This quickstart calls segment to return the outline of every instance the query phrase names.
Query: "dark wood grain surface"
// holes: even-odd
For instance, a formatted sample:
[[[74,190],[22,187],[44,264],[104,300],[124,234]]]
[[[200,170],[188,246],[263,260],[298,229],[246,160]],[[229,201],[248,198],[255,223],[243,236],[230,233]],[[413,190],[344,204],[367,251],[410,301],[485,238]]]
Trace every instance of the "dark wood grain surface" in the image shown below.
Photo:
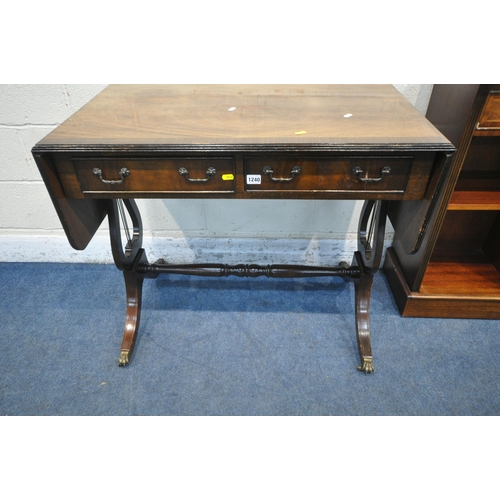
[[[207,145],[292,144],[303,146],[318,144],[333,146],[351,144],[410,145],[443,145],[448,141],[391,85],[110,85],[39,143],[39,145],[138,144],[203,144]]]

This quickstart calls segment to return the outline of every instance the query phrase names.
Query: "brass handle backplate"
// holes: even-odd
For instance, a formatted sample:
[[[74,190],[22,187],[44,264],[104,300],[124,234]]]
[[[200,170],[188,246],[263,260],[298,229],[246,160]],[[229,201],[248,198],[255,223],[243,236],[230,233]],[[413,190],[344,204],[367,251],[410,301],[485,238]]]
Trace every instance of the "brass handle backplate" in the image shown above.
[[[279,178],[273,177],[274,172],[272,168],[268,166],[263,167],[263,172],[265,175],[269,175],[270,179],[275,182],[289,182],[294,179],[294,177],[300,174],[302,169],[298,166],[294,166],[291,170],[291,176],[287,178]]]
[[[94,168],[93,170],[93,174],[99,177],[99,178],[103,183],[108,184],[119,184],[123,183],[125,178],[129,175],[130,175],[130,171],[126,168],[122,168],[118,173],[121,179],[117,180],[107,180],[103,178],[102,174],[102,170],[98,168]]]
[[[179,168],[179,174],[183,176],[190,182],[206,182],[208,181],[210,177],[214,176],[216,173],[216,169],[213,167],[209,167],[206,172],[206,178],[191,178],[190,179],[188,170],[184,167],[180,167],[182,168]]]
[[[358,176],[360,181],[367,183],[373,183],[380,182],[383,178],[386,174],[387,175],[391,173],[391,168],[388,166],[384,166],[381,171],[381,176],[377,178],[373,178],[361,177],[365,174],[362,168],[358,166],[357,166],[352,169],[352,173]]]

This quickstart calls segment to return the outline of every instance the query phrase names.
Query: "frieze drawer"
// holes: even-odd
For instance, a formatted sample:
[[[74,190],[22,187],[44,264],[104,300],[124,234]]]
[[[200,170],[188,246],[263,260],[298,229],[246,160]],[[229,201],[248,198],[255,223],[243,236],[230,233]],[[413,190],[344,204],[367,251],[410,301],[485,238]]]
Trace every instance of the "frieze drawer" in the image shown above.
[[[60,173],[68,195],[75,197],[102,196],[108,194],[123,193],[136,196],[166,193],[191,193],[234,192],[234,162],[232,158],[126,158],[122,159],[114,158],[105,159],[85,158],[72,158],[71,165],[64,161],[57,166]]]
[[[396,157],[351,157],[315,159],[267,158],[245,158],[245,190],[250,191],[284,191],[309,192],[313,191],[322,192],[350,191],[354,192],[365,191],[385,193],[404,193],[407,185],[414,157],[406,156]]]

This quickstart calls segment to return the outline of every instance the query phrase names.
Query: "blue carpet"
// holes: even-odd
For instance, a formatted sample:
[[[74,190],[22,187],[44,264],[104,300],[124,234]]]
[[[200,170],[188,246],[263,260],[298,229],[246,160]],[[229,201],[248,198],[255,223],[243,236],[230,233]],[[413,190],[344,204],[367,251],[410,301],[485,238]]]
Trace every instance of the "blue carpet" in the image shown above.
[[[375,373],[368,376],[357,371],[358,357],[355,337],[353,284],[337,278],[281,279],[228,277],[221,279],[164,275],[144,283],[141,328],[131,364],[123,369],[116,366],[124,324],[125,298],[122,274],[113,266],[15,263],[0,263],[0,316],[2,320],[0,355],[0,411],[2,415],[440,415],[500,415],[500,366],[494,361],[500,345],[500,321],[401,318],[383,274],[376,275],[372,297],[371,326]]]

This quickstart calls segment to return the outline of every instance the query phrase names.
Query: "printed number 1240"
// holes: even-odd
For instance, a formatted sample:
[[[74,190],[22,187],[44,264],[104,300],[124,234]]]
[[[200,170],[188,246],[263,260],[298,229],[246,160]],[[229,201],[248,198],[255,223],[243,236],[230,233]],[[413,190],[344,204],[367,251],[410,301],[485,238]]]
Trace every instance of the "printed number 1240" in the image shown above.
[[[255,185],[256,184],[261,184],[261,175],[247,175],[246,178],[246,183],[250,185],[251,184]]]

